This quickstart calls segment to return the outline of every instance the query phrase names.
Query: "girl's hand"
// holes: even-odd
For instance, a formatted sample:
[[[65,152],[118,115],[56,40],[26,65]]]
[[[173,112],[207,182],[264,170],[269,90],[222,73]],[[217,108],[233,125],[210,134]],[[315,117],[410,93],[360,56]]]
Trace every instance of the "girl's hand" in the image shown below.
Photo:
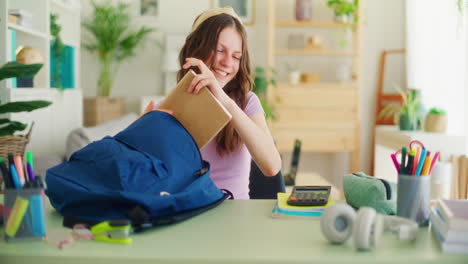
[[[147,113],[151,112],[152,111],[159,111],[167,113],[171,115],[173,115],[173,111],[172,110],[164,109],[154,109],[155,105],[154,101],[152,99],[149,104],[147,106],[143,112],[138,118],[139,118]]]
[[[185,70],[191,67],[199,67],[200,73],[195,76],[191,84],[187,90],[188,93],[198,94],[203,87],[207,87],[211,92],[224,106],[230,99],[219,84],[216,78],[212,72],[206,64],[201,60],[194,58],[186,58],[186,63],[182,66]]]

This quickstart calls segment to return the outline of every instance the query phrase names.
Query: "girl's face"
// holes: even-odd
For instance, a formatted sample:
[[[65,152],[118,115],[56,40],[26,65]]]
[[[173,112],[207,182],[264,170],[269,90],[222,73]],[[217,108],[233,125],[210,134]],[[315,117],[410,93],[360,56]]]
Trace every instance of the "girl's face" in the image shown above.
[[[230,81],[234,78],[237,73],[239,69],[242,52],[242,40],[241,36],[234,27],[225,27],[220,33],[216,47],[216,48],[212,53],[208,61],[207,65],[211,70],[216,78],[221,87],[223,87]]]

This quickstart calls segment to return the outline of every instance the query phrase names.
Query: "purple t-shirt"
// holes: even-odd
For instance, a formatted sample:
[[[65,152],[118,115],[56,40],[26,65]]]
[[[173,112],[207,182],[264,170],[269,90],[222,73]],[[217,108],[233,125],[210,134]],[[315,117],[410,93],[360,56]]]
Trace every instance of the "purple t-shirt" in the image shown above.
[[[205,147],[201,152],[202,158],[210,163],[211,174],[210,177],[218,188],[229,190],[233,194],[235,199],[249,199],[249,188],[248,190],[251,159],[251,156],[244,143],[238,151],[237,151],[221,156],[216,152],[216,143],[214,139],[205,146]],[[263,111],[261,104],[257,95],[250,91],[247,96],[247,104],[244,110],[247,116],[252,116]]]

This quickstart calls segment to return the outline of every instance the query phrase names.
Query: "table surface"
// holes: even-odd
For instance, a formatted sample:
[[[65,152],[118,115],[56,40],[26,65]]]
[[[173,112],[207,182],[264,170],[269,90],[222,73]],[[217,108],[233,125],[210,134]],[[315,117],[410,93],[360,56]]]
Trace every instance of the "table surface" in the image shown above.
[[[198,216],[178,224],[155,228],[144,233],[132,235],[134,242],[130,245],[119,245],[87,240],[78,240],[71,247],[61,250],[54,246],[43,241],[24,241],[7,243],[0,238],[0,263],[49,263],[123,263],[127,264],[154,263],[302,263],[443,263],[468,263],[468,255],[447,255],[442,253],[435,236],[428,228],[421,228],[416,242],[398,241],[393,234],[385,233],[380,241],[380,245],[372,251],[360,252],[355,250],[351,240],[343,245],[330,245],[321,234],[319,219],[271,218],[271,210],[276,200],[227,200],[217,207]],[[61,229],[62,217],[49,206],[47,214],[47,231]]]

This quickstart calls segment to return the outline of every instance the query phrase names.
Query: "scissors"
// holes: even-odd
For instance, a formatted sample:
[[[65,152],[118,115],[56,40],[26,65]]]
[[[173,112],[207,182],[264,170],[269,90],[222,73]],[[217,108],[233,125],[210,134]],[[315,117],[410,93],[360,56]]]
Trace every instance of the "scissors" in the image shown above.
[[[413,176],[418,167],[413,164],[418,164],[420,154],[423,149],[425,153],[425,146],[421,141],[417,140],[412,140],[409,144],[409,148],[404,147],[400,149],[398,149],[395,153],[391,154],[391,157],[395,167],[399,173],[407,173]],[[397,154],[400,154],[401,163],[398,162]],[[415,153],[408,156],[408,163],[406,160],[407,152],[408,154]]]

